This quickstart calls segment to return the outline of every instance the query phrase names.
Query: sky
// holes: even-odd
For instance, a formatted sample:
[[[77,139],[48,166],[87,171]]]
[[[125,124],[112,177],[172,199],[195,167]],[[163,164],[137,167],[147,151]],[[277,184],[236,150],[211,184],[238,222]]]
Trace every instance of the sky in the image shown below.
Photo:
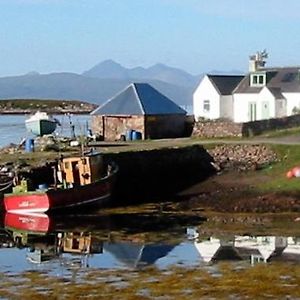
[[[139,66],[146,67],[159,63],[182,69],[194,75],[214,70],[225,71],[238,70],[246,72],[248,68],[248,59],[251,54],[266,49],[269,55],[266,66],[279,66],[300,65],[300,0],[133,0],[0,0],[0,76],[22,75],[35,70],[43,74],[55,72],[67,72],[82,73],[103,60],[112,59],[128,68]]]

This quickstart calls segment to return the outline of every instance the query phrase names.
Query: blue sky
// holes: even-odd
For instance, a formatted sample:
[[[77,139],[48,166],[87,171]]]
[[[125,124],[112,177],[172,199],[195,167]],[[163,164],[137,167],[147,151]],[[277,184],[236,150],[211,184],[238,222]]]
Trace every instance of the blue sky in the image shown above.
[[[112,59],[127,67],[143,66],[148,67],[158,62],[183,69],[193,74],[197,74],[214,70],[239,70],[246,71],[248,67],[248,56],[266,48],[269,53],[268,66],[300,65],[300,0],[134,0],[0,0],[0,76],[18,75],[33,71],[45,73],[66,71],[80,73],[107,59]]]

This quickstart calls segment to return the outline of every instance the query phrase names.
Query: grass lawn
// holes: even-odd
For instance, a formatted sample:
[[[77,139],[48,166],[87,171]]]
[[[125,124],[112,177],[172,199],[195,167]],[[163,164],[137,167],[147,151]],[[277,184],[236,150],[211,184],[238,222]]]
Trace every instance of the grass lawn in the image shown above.
[[[300,166],[300,145],[271,145],[270,147],[278,154],[279,161],[267,167],[261,171],[261,174],[269,176],[269,180],[259,183],[258,187],[263,190],[271,190],[279,192],[295,191],[296,192],[300,191],[300,178],[296,178],[294,177],[290,179],[287,178],[286,173],[291,169],[296,166]]]

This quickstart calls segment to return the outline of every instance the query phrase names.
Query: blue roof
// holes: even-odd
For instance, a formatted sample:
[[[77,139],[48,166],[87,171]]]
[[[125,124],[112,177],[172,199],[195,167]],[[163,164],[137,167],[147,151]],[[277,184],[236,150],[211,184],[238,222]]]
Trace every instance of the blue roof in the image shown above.
[[[146,83],[132,83],[126,88],[118,94],[113,97],[100,106],[91,113],[93,115],[154,115],[177,114],[186,114],[186,111],[180,107],[175,103],[171,100],[159,92],[150,85]]]

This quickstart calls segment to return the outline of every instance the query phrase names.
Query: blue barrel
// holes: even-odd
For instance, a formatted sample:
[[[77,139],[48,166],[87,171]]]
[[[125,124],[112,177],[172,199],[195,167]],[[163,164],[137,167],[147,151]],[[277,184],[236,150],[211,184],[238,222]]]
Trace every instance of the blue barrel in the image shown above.
[[[34,139],[28,138],[27,140],[26,138],[25,145],[25,152],[33,152],[34,150]]]
[[[132,140],[141,140],[142,138],[142,133],[138,131],[133,131],[132,136]]]
[[[131,141],[132,140],[132,136],[133,130],[130,129],[126,131],[126,141]]]

